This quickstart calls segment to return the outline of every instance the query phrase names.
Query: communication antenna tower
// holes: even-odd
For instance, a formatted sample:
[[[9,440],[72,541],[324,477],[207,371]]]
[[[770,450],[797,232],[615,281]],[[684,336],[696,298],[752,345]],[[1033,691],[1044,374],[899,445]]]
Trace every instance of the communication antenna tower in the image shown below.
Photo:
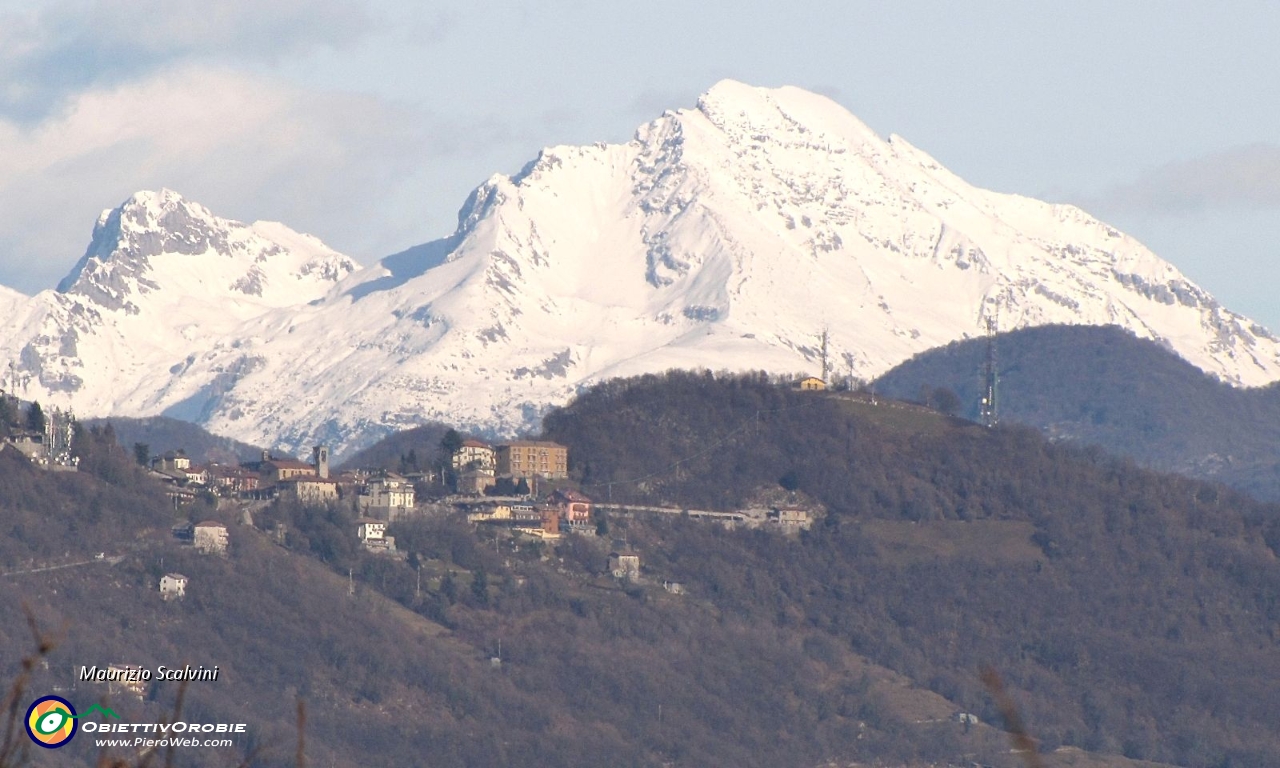
[[[824,327],[820,336],[820,350],[822,371],[821,372],[821,377],[824,383],[827,383],[830,371],[829,366],[828,351],[829,333],[828,329]]]
[[[996,426],[998,422],[998,378],[996,336],[998,332],[998,308],[997,314],[986,317],[987,345],[984,367],[984,386],[980,412],[982,422],[985,427],[991,428]]]

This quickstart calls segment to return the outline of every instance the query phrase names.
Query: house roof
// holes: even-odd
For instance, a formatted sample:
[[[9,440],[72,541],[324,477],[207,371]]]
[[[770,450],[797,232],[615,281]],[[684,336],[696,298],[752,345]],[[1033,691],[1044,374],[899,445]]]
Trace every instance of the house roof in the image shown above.
[[[552,495],[557,495],[570,502],[590,503],[591,499],[581,492],[571,489],[559,489]]]
[[[373,524],[386,525],[385,521],[365,517],[367,518],[358,518],[355,522],[359,525]]]
[[[261,463],[261,467],[274,467],[280,469],[304,469],[314,471],[315,467],[309,463],[292,459],[271,459]]]
[[[175,573],[168,573],[170,574],[165,574],[165,578],[169,578],[169,579],[186,581],[189,580],[186,576],[181,574]]]
[[[199,523],[195,524],[194,528],[221,528],[226,529],[226,525],[216,521],[207,520]]]
[[[491,446],[481,441],[473,439],[467,439],[462,442],[461,447],[482,448],[491,448]]]
[[[510,441],[499,444],[497,448],[510,447],[535,447],[558,448],[563,448],[567,450],[567,447],[557,443],[549,441],[536,441],[518,440],[516,441]]]

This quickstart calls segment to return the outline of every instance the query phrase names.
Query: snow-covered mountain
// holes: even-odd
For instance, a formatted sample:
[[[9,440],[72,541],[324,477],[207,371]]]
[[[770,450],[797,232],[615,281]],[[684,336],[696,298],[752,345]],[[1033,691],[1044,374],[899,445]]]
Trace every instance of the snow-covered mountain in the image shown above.
[[[899,137],[882,139],[836,103],[796,88],[761,89],[725,80],[703,95],[694,109],[666,112],[625,144],[549,148],[514,177],[494,176],[470,195],[453,234],[358,270],[317,242],[275,226],[226,223],[169,193],[138,196],[100,221],[90,250],[57,293],[40,294],[22,324],[0,328],[0,349],[21,352],[20,370],[34,394],[70,401],[82,413],[175,414],[237,439],[297,449],[323,439],[342,454],[387,432],[433,418],[505,434],[534,425],[546,407],[603,378],[678,367],[818,372],[818,335],[827,328],[835,370],[871,378],[920,351],[984,331],[987,317],[997,315],[1002,329],[1049,323],[1117,324],[1166,344],[1190,362],[1236,385],[1258,385],[1280,379],[1280,343],[1264,329],[1224,307],[1133,239],[1075,209],[973,188]]]
[[[12,371],[0,371],[0,383],[22,396],[72,407],[83,415],[148,415],[168,410],[196,418],[200,408],[184,408],[174,384],[182,381],[182,370],[210,347],[236,338],[246,324],[272,310],[318,299],[358,265],[313,238],[272,222],[244,224],[215,217],[208,210],[168,190],[139,193],[99,218],[87,251],[55,291],[44,291],[0,313],[0,354],[16,364]]]

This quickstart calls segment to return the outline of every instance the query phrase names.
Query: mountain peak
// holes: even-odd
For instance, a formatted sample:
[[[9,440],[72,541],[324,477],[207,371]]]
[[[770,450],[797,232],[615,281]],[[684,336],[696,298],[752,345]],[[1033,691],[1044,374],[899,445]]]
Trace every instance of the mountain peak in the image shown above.
[[[198,283],[200,293],[226,291],[261,297],[270,283],[284,283],[289,276],[330,284],[356,268],[354,263],[313,237],[301,235],[279,223],[263,222],[250,225],[216,216],[205,207],[167,188],[140,191],[100,216],[85,254],[57,287],[59,293],[83,295],[101,308],[136,310],[135,296],[159,290],[165,282],[182,286],[183,293]],[[286,293],[272,303],[288,303],[290,286],[284,286]],[[308,300],[314,297],[314,287],[304,291]]]
[[[727,79],[719,82],[699,97],[696,110],[717,127],[740,138],[760,140],[763,136],[775,140],[798,136],[817,146],[843,145],[851,148],[870,142],[883,147],[883,139],[844,107],[826,96],[793,86],[774,88],[758,87]]]
[[[1255,385],[1280,379],[1280,341],[1222,306],[1133,239],[1075,209],[974,188],[900,138],[882,138],[833,100],[798,88],[757,88],[729,79],[706,91],[695,108],[664,112],[623,144],[549,147],[515,177],[491,177],[463,206],[454,235],[392,256],[347,280],[352,262],[282,226],[225,221],[169,190],[140,192],[99,220],[90,249],[67,283],[48,328],[19,337],[7,346],[49,390],[60,382],[81,382],[67,400],[85,413],[168,413],[250,442],[296,448],[324,440],[339,450],[358,446],[382,432],[436,418],[487,432],[510,433],[533,427],[544,410],[592,381],[678,367],[815,373],[824,360],[842,375],[870,378],[923,350],[985,333],[987,318],[998,316],[1002,330],[1056,323],[1121,326],[1173,348],[1185,359],[1231,383]]]
[[[187,253],[205,238],[200,237],[200,231],[208,232],[210,223],[218,220],[207,209],[196,203],[189,202],[172,189],[138,191],[115,208],[104,210],[95,225],[90,243],[84,255],[56,288],[63,293],[81,290],[109,304],[116,304],[120,298],[118,291],[86,278],[86,273],[98,272],[109,260],[118,269],[135,278],[146,272],[148,258],[173,247]],[[112,279],[116,289],[122,288],[118,279]]]
[[[188,226],[191,220],[208,220],[216,218],[208,209],[198,203],[188,200],[177,192],[166,188],[155,190],[144,190],[137,192],[118,207],[126,221],[141,228],[181,229]],[[103,216],[109,216],[113,211],[105,211]]]

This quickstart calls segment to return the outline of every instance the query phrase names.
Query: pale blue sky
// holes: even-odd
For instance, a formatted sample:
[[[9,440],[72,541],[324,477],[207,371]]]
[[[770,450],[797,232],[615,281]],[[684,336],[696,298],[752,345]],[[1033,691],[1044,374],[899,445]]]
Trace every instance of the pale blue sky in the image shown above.
[[[899,133],[975,185],[1075,204],[1135,235],[1234,308],[1280,331],[1280,304],[1272,293],[1280,269],[1280,58],[1273,38],[1280,29],[1280,6],[1272,3],[1112,2],[649,2],[341,2],[337,0],[50,0],[32,9],[28,0],[0,0],[0,283],[29,292],[52,286],[82,253],[97,214],[139,189],[168,186],[230,218],[280,220],[366,262],[449,232],[466,193],[494,172],[513,173],[546,145],[627,140],[637,126],[667,109],[692,105],[698,94],[725,76],[760,85],[794,84],[830,95],[883,135]]]

